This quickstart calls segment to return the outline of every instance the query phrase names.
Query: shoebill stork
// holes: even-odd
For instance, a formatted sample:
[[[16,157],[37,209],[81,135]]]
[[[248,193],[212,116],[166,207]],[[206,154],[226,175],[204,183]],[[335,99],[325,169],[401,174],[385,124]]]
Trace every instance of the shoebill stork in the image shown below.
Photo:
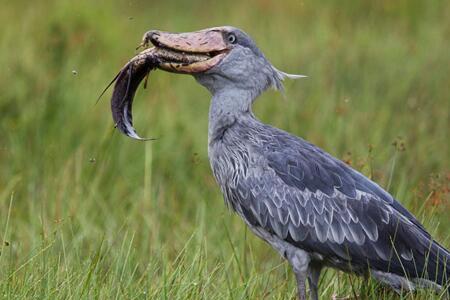
[[[209,113],[208,144],[208,155],[214,176],[222,191],[226,204],[241,217],[253,233],[268,243],[289,262],[295,274],[300,299],[307,299],[306,282],[308,280],[311,299],[318,299],[318,282],[321,271],[325,266],[359,275],[370,276],[398,291],[405,290],[409,291],[419,287],[439,289],[448,283],[450,276],[450,253],[430,236],[422,224],[391,195],[378,185],[346,164],[314,145],[290,133],[263,123],[252,113],[252,105],[259,95],[269,88],[283,89],[282,81],[286,78],[298,78],[302,76],[284,73],[273,66],[247,34],[236,28],[226,26],[188,33],[173,33],[158,31],[149,31],[144,36],[144,44],[153,44],[156,49],[164,49],[167,57],[158,63],[159,68],[170,72],[192,74],[198,83],[207,88],[212,95]],[[182,55],[206,55],[208,59],[195,62],[171,61],[168,53]]]

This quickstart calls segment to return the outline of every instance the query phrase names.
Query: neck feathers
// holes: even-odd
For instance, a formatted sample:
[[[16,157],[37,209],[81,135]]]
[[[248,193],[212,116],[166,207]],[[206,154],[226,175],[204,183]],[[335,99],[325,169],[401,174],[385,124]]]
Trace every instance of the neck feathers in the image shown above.
[[[247,115],[252,116],[251,106],[253,101],[256,97],[249,92],[244,90],[234,89],[229,89],[225,91],[218,91],[213,95],[209,112],[209,142],[219,139],[221,139],[225,131],[230,127],[240,118]]]

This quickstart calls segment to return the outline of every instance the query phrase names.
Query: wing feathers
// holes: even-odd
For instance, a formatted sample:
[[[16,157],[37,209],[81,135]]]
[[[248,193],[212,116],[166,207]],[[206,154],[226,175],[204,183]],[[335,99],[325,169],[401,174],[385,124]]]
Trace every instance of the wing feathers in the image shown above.
[[[242,207],[236,211],[241,211],[248,222],[265,230],[305,250],[317,253],[331,261],[341,261],[362,266],[369,266],[378,270],[413,276],[423,272],[427,265],[426,256],[431,251],[430,262],[442,263],[443,258],[436,254],[440,248],[431,240],[430,236],[412,215],[379,186],[347,166],[311,144],[271,127],[266,126],[260,129],[246,127],[238,128],[239,132],[242,153],[237,153],[241,158],[232,160],[229,164],[240,171],[232,175],[226,196],[233,201],[229,194],[236,198],[235,202]],[[443,279],[432,272],[443,269],[433,266],[428,273],[428,277]],[[242,157],[246,164],[244,177],[238,164]],[[444,256],[449,254],[444,249]],[[233,147],[234,152],[239,147]]]

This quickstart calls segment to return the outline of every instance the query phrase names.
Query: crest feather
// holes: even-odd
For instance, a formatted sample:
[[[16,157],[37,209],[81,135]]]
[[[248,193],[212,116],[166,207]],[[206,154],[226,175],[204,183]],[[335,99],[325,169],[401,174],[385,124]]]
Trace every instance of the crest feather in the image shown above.
[[[308,77],[306,75],[292,74],[287,73],[279,70],[272,66],[273,72],[274,70],[274,75],[275,79],[273,85],[271,86],[275,89],[283,92],[284,91],[283,82],[286,78],[291,79],[296,79]]]

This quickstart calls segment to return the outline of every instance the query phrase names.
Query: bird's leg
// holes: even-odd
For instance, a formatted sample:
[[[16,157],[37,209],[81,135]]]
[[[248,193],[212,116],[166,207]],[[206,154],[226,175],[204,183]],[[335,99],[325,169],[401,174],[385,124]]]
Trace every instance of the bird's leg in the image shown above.
[[[322,266],[317,264],[311,263],[310,266],[310,270],[308,275],[308,279],[310,291],[310,296],[311,300],[318,300],[318,285],[320,274],[322,267]]]
[[[297,283],[297,287],[298,295],[299,300],[307,300],[306,289],[306,277],[307,277],[305,272],[298,272],[294,271],[295,273]]]
[[[306,287],[306,281],[309,269],[310,257],[308,253],[302,250],[295,248],[290,248],[285,252],[285,256],[288,260],[292,267],[296,277],[298,293],[299,300],[307,300]]]

